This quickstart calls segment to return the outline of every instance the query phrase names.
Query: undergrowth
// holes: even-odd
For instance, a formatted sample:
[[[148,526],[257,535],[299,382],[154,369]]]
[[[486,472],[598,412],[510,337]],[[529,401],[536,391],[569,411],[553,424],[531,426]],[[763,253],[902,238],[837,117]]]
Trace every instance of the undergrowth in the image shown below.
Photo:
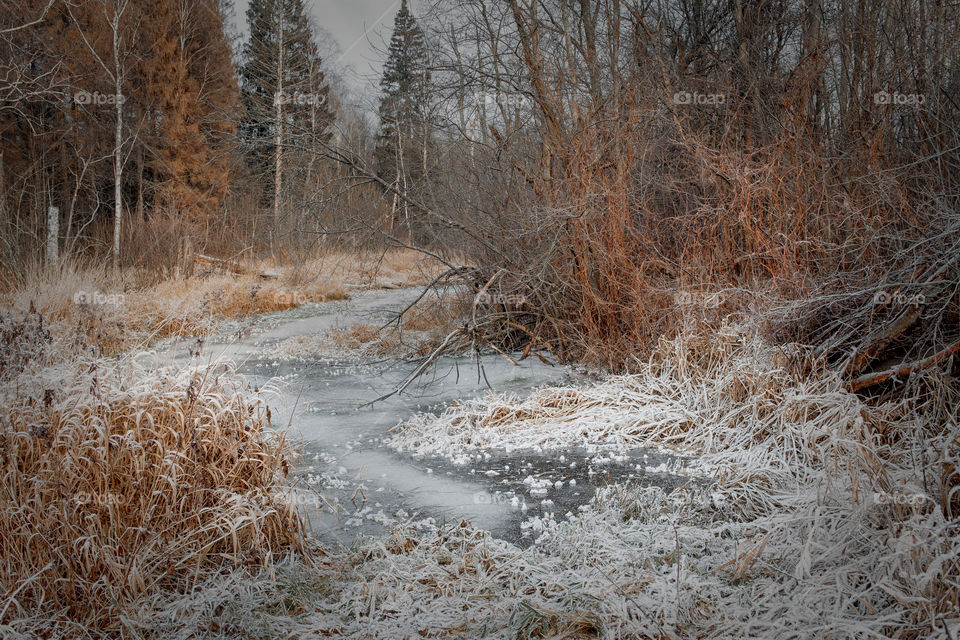
[[[143,599],[138,627],[189,636],[229,627],[228,636],[382,638],[386,637],[527,638],[952,638],[958,624],[960,534],[954,503],[957,492],[958,389],[950,376],[930,370],[911,380],[905,392],[893,399],[870,400],[845,390],[842,379],[802,348],[770,348],[751,333],[729,330],[719,336],[690,336],[661,342],[655,355],[635,373],[579,387],[545,388],[525,401],[499,394],[453,406],[440,415],[415,418],[398,427],[392,444],[418,454],[440,453],[456,459],[458,452],[503,447],[540,447],[561,452],[568,446],[655,446],[698,455],[691,472],[701,477],[671,492],[630,483],[607,484],[577,514],[533,516],[523,525],[538,535],[534,545],[522,549],[465,523],[413,521],[399,524],[390,536],[365,538],[327,558],[329,565],[309,570],[292,557],[275,575],[242,566],[225,577],[205,581],[189,596]]]
[[[22,321],[0,320],[4,351],[0,405],[0,559],[0,635],[7,637],[66,637],[120,634],[136,600],[151,592],[187,593],[198,581],[223,570],[251,563],[266,568],[278,554],[294,551],[310,562],[302,524],[294,507],[281,499],[292,460],[284,440],[268,431],[269,409],[225,368],[175,370],[158,368],[145,358],[106,359],[80,338],[49,335],[39,315]]]

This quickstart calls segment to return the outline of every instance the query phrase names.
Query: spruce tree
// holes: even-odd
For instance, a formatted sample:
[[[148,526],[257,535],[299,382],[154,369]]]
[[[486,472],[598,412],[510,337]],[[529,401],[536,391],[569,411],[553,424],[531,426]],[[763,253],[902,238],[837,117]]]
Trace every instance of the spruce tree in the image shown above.
[[[290,169],[295,166],[298,154],[328,140],[333,116],[328,105],[328,87],[321,68],[321,62],[302,0],[251,0],[246,14],[251,37],[244,48],[244,63],[241,68],[242,94],[245,114],[241,132],[247,155],[254,170],[270,188],[276,222],[280,223],[282,191],[292,189]]]
[[[428,52],[424,35],[407,5],[407,0],[403,1],[397,16],[380,85],[382,94],[379,112],[380,121],[375,156],[379,176],[405,195],[418,195],[427,176],[431,134],[430,108],[431,86]],[[406,202],[400,202],[394,197],[394,214],[400,205],[407,211]]]

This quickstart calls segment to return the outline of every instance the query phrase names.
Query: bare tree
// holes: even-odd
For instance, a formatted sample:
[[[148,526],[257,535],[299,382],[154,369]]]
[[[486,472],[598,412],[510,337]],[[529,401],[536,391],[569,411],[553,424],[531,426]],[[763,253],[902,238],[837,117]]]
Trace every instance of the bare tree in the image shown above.
[[[105,22],[109,30],[110,38],[109,58],[100,54],[90,40],[68,4],[68,10],[84,43],[92,56],[109,78],[113,88],[112,100],[115,114],[113,160],[114,206],[112,264],[114,272],[119,272],[123,215],[122,186],[124,157],[123,106],[125,101],[123,89],[127,71],[127,60],[130,54],[130,41],[133,37],[133,32],[123,32],[129,26],[124,23],[124,15],[128,9],[130,0],[99,0]]]

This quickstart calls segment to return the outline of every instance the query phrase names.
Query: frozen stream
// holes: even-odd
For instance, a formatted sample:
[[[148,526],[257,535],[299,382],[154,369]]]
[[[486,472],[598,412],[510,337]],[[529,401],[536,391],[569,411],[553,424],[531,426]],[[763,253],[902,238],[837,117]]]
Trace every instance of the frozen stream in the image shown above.
[[[231,359],[251,382],[280,389],[270,400],[273,424],[303,451],[292,496],[303,510],[316,534],[326,541],[351,545],[358,533],[373,534],[388,532],[395,523],[433,518],[435,522],[466,519],[500,537],[522,544],[533,541],[528,519],[539,516],[561,518],[589,501],[596,486],[611,480],[640,479],[643,483],[674,487],[688,479],[665,472],[679,461],[653,451],[566,451],[473,452],[470,462],[458,464],[442,457],[419,457],[398,453],[385,444],[393,427],[418,412],[439,412],[449,403],[483,394],[488,388],[474,357],[446,358],[402,394],[366,407],[358,407],[391,391],[417,367],[419,363],[398,360],[362,361],[355,356],[331,357],[320,352],[292,355],[281,347],[301,337],[310,338],[360,322],[380,325],[418,296],[417,289],[356,291],[350,300],[305,305],[296,309],[224,324],[201,350],[202,361]],[[579,377],[569,367],[552,367],[531,356],[516,366],[494,354],[481,357],[488,381],[493,389],[522,395],[539,386],[575,382]],[[194,344],[185,342],[172,347],[176,360],[186,362]]]

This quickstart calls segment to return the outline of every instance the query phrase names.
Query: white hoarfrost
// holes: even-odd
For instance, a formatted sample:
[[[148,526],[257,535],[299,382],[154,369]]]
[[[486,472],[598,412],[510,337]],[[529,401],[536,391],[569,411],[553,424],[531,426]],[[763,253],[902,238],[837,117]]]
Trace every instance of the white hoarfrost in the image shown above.
[[[711,481],[665,493],[658,488],[616,483],[599,490],[592,505],[562,519],[533,516],[522,527],[535,544],[523,550],[462,522],[430,527],[398,526],[390,537],[366,539],[331,559],[328,588],[297,591],[296,616],[273,621],[270,633],[303,638],[313,633],[352,638],[486,637],[723,638],[946,638],[960,617],[956,610],[960,536],[943,495],[946,464],[956,465],[958,391],[934,373],[898,399],[872,405],[844,390],[841,381],[812,367],[799,353],[767,348],[759,340],[732,334],[669,341],[636,375],[613,377],[591,386],[546,388],[523,400],[499,394],[457,405],[438,416],[420,416],[398,427],[391,443],[400,450],[461,456],[496,447],[556,449],[587,445],[653,446],[696,455],[696,465]],[[220,599],[207,607],[254,617],[290,599],[285,579],[257,583],[241,595],[209,587]],[[185,625],[207,629],[210,620],[195,612]],[[540,481],[530,476],[527,485],[540,489]]]

